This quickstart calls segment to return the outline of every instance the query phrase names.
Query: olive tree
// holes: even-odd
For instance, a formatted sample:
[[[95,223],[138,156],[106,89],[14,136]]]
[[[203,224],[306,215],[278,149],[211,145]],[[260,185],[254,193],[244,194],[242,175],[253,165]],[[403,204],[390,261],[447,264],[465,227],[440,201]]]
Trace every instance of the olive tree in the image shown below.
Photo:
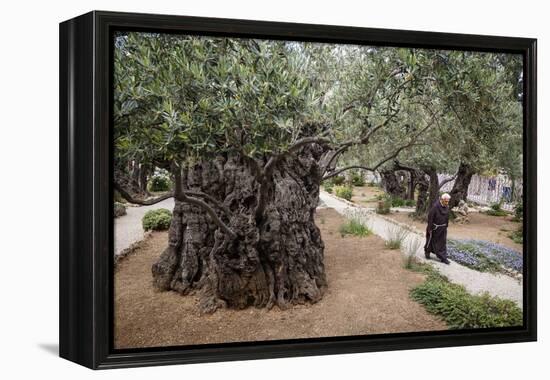
[[[156,288],[198,295],[201,311],[211,312],[220,307],[244,308],[248,306],[285,308],[292,304],[319,301],[327,287],[323,258],[324,245],[314,219],[321,181],[350,168],[335,168],[339,158],[354,146],[368,147],[378,132],[404,121],[399,115],[401,108],[417,109],[412,103],[405,105],[406,98],[414,98],[414,82],[405,61],[411,57],[387,49],[352,46],[138,33],[127,33],[116,36],[114,73],[115,157],[116,162],[134,161],[169,170],[174,182],[174,192],[155,199],[136,198],[117,177],[114,186],[130,202],[151,204],[173,194],[175,203],[167,248],[151,269]],[[434,122],[431,116],[420,128],[407,134],[372,165],[373,170],[415,145],[415,140]],[[357,84],[352,92],[350,78]]]
[[[422,136],[423,144],[402,152],[397,159],[387,163],[379,169],[381,173],[391,179],[396,171],[408,171],[410,180],[408,194],[412,195],[417,187],[418,193],[416,215],[424,218],[428,207],[437,199],[440,189],[445,183],[454,180],[451,196],[451,208],[462,199],[466,199],[469,184],[473,174],[487,171],[504,169],[513,178],[518,178],[521,161],[521,86],[517,86],[521,79],[521,56],[471,52],[414,50],[416,61],[424,62],[418,65],[414,75],[422,78],[420,92],[424,95],[422,99],[428,114],[436,115],[434,128],[427,129]],[[403,138],[394,127],[380,133],[374,147],[351,158],[357,161],[367,161],[381,155],[380,151]],[[407,115],[409,130],[428,118],[426,114],[408,111]],[[441,182],[438,173],[456,173]],[[397,194],[402,194],[404,190],[396,183]]]

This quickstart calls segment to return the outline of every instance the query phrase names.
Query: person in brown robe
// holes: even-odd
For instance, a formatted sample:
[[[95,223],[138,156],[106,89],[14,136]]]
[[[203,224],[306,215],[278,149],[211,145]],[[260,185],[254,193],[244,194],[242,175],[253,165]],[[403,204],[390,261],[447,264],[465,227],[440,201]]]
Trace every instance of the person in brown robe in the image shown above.
[[[451,264],[447,258],[447,230],[449,218],[449,208],[448,206],[450,198],[449,194],[444,193],[432,206],[428,214],[428,222],[426,230],[426,243],[424,247],[425,256],[428,260],[430,257],[430,253],[434,253],[444,264]]]

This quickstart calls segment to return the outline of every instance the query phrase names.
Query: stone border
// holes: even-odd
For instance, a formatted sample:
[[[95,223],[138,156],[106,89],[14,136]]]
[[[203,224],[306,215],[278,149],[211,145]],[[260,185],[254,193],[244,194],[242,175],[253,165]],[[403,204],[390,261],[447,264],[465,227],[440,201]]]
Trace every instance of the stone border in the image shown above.
[[[114,265],[114,269],[116,269],[117,265],[124,259],[133,253],[138,249],[142,247],[145,242],[152,236],[153,232],[154,231],[145,231],[142,239],[137,241],[133,243],[128,247],[122,250],[119,254],[115,254],[114,256],[114,260],[113,265]]]

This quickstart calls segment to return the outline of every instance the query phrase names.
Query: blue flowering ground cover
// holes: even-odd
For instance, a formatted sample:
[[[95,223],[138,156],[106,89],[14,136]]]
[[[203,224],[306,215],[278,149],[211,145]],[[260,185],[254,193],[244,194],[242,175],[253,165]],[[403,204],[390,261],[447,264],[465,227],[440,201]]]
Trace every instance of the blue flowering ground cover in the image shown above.
[[[489,241],[475,240],[460,240],[448,239],[447,246],[448,257],[452,260],[463,265],[482,272],[501,272],[506,273],[511,270],[521,273],[523,272],[523,259],[521,253],[514,250]]]

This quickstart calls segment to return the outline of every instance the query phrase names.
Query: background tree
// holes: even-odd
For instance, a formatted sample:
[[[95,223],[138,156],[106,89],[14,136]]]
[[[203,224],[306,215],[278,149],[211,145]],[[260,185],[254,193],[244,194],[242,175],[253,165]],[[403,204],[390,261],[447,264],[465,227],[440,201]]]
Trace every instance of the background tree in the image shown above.
[[[380,170],[387,193],[403,198],[406,188],[397,182],[395,172],[404,170],[408,172],[409,185],[408,194],[417,186],[419,191],[417,202],[416,215],[424,218],[428,206],[437,199],[440,189],[447,181],[454,180],[451,208],[462,199],[466,199],[468,186],[474,173],[503,170],[510,173],[512,179],[521,175],[517,168],[521,165],[521,93],[518,84],[521,80],[521,60],[519,56],[482,53],[439,51],[415,52],[415,59],[424,63],[416,66],[415,76],[422,78],[419,91],[424,95],[424,104],[431,114],[437,114],[435,127],[424,131],[423,141],[430,145],[420,145],[400,153],[399,160],[386,163]],[[393,144],[396,137],[401,138],[395,129],[387,129],[377,137],[376,148],[352,157],[356,161],[368,161],[380,155],[379,151]],[[419,120],[425,120],[427,116],[410,111],[405,113],[411,129]],[[440,182],[438,176],[442,173],[456,173]]]
[[[498,166],[496,159],[496,153],[505,142],[510,129],[521,131],[522,120],[506,110],[521,97],[518,86],[521,70],[521,57],[517,55],[507,55],[504,61],[501,54],[465,52],[449,52],[441,57],[441,69],[436,82],[444,95],[444,103],[455,120],[455,128],[449,129],[449,136],[460,149],[459,158],[460,162],[456,178],[450,194],[452,198],[449,205],[452,209],[461,200],[466,200],[468,187],[474,173],[479,173]],[[512,118],[503,120],[501,116],[505,114]]]

